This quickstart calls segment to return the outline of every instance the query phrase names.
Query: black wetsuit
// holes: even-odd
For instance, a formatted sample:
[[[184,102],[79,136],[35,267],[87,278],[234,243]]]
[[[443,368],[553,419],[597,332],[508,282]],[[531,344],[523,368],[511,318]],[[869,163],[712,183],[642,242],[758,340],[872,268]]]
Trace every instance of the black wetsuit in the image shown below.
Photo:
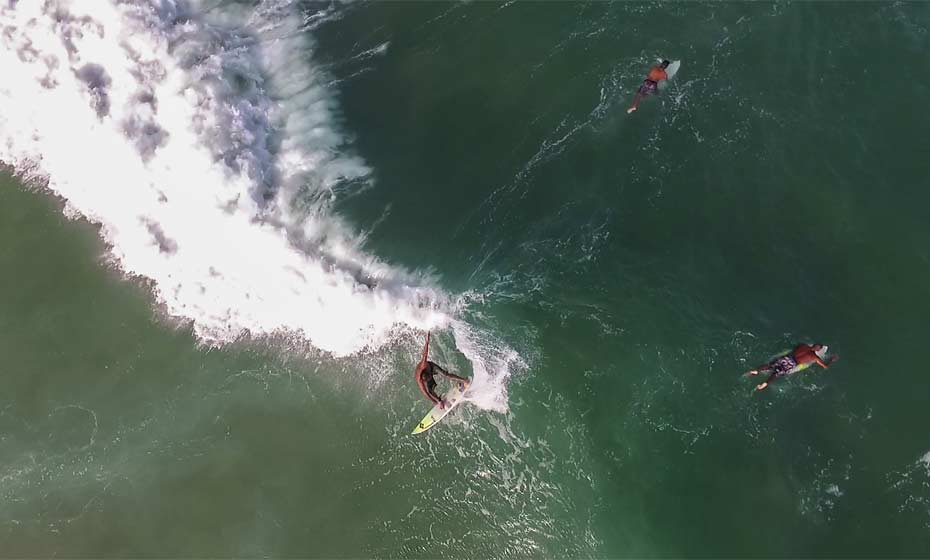
[[[426,367],[420,372],[420,377],[423,387],[440,402],[441,398],[436,394],[435,389],[437,385],[435,378],[436,374],[448,374],[445,370],[436,364],[428,360]]]

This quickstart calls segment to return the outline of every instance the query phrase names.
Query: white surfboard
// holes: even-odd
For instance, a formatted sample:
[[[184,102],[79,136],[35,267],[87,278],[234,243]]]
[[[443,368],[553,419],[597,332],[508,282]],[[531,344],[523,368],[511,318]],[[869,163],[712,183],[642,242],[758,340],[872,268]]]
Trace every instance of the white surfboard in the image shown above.
[[[459,403],[463,401],[464,394],[468,386],[468,383],[457,383],[455,387],[448,392],[443,398],[444,402],[446,403],[444,407],[440,407],[440,404],[436,404],[424,418],[420,422],[413,431],[412,434],[418,434],[427,431],[449,414]]]
[[[681,64],[681,60],[677,60],[670,62],[669,66],[665,69],[668,79],[660,82],[658,86],[661,91],[669,87],[669,83],[674,77],[677,73],[679,69]]]

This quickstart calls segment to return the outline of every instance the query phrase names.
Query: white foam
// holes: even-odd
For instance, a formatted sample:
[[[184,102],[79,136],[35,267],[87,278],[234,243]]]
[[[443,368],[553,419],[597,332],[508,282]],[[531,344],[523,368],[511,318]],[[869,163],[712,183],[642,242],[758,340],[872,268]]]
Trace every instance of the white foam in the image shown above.
[[[368,168],[345,148],[346,140],[334,124],[335,102],[312,66],[306,62],[309,45],[289,2],[264,2],[257,9],[236,14],[223,7],[224,20],[206,18],[183,3],[166,1],[110,2],[6,2],[0,10],[0,66],[5,70],[0,92],[0,159],[26,178],[42,182],[66,201],[68,213],[99,223],[113,262],[127,274],[150,279],[156,299],[170,315],[190,321],[196,335],[208,344],[223,344],[241,337],[286,332],[304,336],[313,346],[340,356],[383,344],[397,325],[423,329],[449,325],[448,298],[424,276],[390,266],[361,251],[357,236],[327,208],[339,189],[367,180]]]
[[[511,348],[492,338],[485,333],[460,320],[453,320],[451,324],[456,346],[472,364],[473,372],[472,382],[465,394],[465,400],[473,403],[482,408],[503,412],[507,410],[507,397],[506,384],[512,372],[525,368],[526,364],[518,353]]]

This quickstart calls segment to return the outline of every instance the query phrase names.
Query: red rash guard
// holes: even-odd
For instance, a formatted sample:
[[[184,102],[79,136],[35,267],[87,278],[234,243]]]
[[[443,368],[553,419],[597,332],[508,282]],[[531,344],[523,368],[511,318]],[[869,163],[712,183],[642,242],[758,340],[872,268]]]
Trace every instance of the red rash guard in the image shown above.
[[[651,69],[648,75],[648,79],[652,81],[657,82],[668,79],[668,76],[664,69],[657,66]]]

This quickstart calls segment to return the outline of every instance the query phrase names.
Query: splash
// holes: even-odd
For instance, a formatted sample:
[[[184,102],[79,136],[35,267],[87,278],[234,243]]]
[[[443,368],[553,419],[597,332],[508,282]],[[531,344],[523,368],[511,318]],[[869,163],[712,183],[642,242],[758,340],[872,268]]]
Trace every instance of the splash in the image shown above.
[[[384,344],[396,328],[437,329],[450,324],[448,297],[426,276],[389,265],[363,252],[360,238],[329,209],[340,192],[370,183],[369,170],[351,151],[337,124],[338,110],[321,74],[307,62],[313,47],[291,2],[263,2],[249,9],[224,6],[204,12],[185,2],[77,2],[47,1],[5,3],[0,10],[0,64],[5,70],[0,92],[0,159],[28,181],[42,185],[65,201],[67,215],[98,223],[112,263],[128,275],[147,280],[160,306],[171,316],[187,321],[203,343],[219,345],[247,336],[294,335],[335,356],[347,355]]]
[[[471,362],[473,370],[472,382],[464,398],[481,408],[503,412],[508,411],[507,398],[507,383],[512,372],[524,369],[528,366],[518,352],[488,335],[488,331],[482,331],[463,321],[455,319],[450,322],[457,349]]]

